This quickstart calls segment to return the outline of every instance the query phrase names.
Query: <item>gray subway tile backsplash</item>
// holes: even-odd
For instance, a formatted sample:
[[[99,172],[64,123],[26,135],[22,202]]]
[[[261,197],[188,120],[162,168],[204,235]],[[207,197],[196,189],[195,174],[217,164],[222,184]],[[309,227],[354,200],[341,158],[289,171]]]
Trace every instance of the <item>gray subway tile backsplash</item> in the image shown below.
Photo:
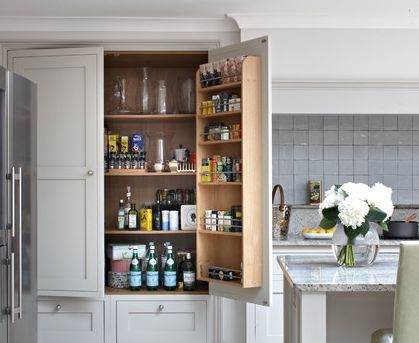
[[[376,115],[356,116],[346,115],[332,116],[312,115],[273,115],[273,182],[282,184],[286,194],[286,201],[291,204],[306,203],[308,199],[307,192],[307,180],[322,180],[324,189],[328,189],[332,184],[352,181],[372,184],[376,182],[382,182],[393,189],[393,201],[400,204],[419,203],[419,116],[401,115],[392,115],[386,116]]]

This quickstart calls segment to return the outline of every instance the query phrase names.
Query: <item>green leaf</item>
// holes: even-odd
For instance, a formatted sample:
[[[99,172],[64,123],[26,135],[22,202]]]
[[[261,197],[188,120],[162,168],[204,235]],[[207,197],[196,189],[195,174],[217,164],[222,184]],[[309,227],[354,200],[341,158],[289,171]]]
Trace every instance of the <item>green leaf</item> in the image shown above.
[[[327,208],[322,210],[323,217],[332,221],[332,220],[336,222],[337,222],[338,218],[338,212],[339,214],[338,208],[336,205],[335,207]]]
[[[370,228],[369,223],[370,222],[366,221],[357,229],[359,229],[361,234],[364,236],[367,234]]]
[[[364,236],[368,233],[369,229],[369,222],[365,221],[363,224],[355,229],[353,229],[350,227],[344,227],[344,231],[346,235],[348,238],[349,242],[354,240],[357,236],[361,234]]]
[[[384,231],[388,231],[388,227],[387,222],[378,222],[378,224]]]
[[[367,222],[368,221],[375,222],[382,222],[387,216],[387,214],[380,209],[372,206],[369,211],[366,217]]]
[[[336,221],[325,218],[323,218],[320,223],[319,226],[324,229],[327,229],[332,228],[336,226]]]

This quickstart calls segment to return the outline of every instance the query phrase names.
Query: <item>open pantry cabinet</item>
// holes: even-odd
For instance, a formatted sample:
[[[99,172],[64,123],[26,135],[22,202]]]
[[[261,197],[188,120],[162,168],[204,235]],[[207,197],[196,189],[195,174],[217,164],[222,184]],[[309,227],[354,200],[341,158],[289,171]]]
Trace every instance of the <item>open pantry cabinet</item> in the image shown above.
[[[160,255],[163,242],[170,241],[176,250],[196,252],[196,266],[199,285],[197,293],[221,296],[258,304],[269,305],[271,301],[271,209],[270,200],[271,178],[271,129],[269,47],[268,36],[243,43],[206,52],[121,52],[111,51],[105,52],[105,73],[104,77],[105,99],[105,132],[126,136],[142,134],[148,165],[143,169],[125,169],[124,162],[108,159],[108,170],[105,174],[105,244],[148,244],[153,240]],[[155,202],[157,189],[194,190],[191,194],[196,194],[196,230],[172,230],[130,231],[117,229],[118,201],[125,198],[126,188],[131,185],[132,197],[138,209],[145,204]],[[175,150],[181,146],[189,150],[193,165],[179,172],[153,170],[155,161],[162,159],[168,161],[175,157]],[[235,70],[226,69],[212,80],[208,80],[200,65],[234,58],[240,61]],[[167,94],[166,113],[160,115],[161,107],[158,103],[159,79],[167,80]],[[154,99],[146,105],[141,99],[145,78],[150,79],[155,90],[149,93]],[[191,89],[186,80],[191,78],[195,79],[193,100],[182,95],[182,88]],[[117,290],[107,287],[107,294],[135,294],[127,290]],[[224,98],[234,98],[230,101],[223,102]],[[140,291],[149,295],[154,292]]]

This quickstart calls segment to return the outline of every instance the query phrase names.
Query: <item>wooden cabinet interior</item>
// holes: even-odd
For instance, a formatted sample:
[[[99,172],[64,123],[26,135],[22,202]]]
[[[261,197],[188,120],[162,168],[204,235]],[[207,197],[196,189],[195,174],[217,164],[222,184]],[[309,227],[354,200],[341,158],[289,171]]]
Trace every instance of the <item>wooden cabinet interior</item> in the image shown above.
[[[167,158],[173,158],[175,149],[180,145],[189,149],[192,154],[196,148],[196,121],[195,104],[193,104],[193,113],[180,113],[177,108],[179,99],[178,88],[179,81],[191,76],[193,87],[195,82],[195,73],[201,63],[207,63],[207,52],[190,52],[186,51],[178,52],[154,52],[150,51],[140,52],[127,51],[129,52],[105,52],[105,124],[110,132],[131,136],[140,133],[145,136],[145,149],[148,155],[147,160],[154,160],[152,145],[162,135],[169,141],[165,144],[170,151],[166,154]],[[161,248],[166,241],[170,241],[176,250],[196,251],[196,231],[183,231],[165,232],[159,231],[141,232],[117,231],[117,212],[120,199],[126,199],[126,185],[131,186],[133,200],[138,211],[144,203],[154,203],[157,189],[194,189],[196,185],[196,173],[145,173],[139,170],[131,169],[114,169],[105,174],[105,243],[144,244],[154,241],[158,253],[162,253]],[[168,109],[166,114],[144,114],[138,112],[137,101],[138,84],[141,79],[140,67],[150,67],[149,74],[153,90],[150,94],[154,103],[157,96],[155,92],[157,81],[161,79],[166,80]],[[118,76],[125,79],[127,83],[127,104],[133,109],[133,113],[116,113],[111,110],[115,107],[114,81]],[[107,288],[106,293],[111,294],[119,291]],[[197,293],[201,294],[208,291],[201,288]],[[128,289],[121,292],[130,292]]]
[[[126,135],[141,133],[146,134],[146,151],[155,132],[169,133],[172,149],[182,145],[197,153],[197,172],[184,175],[175,175],[158,173],[145,177],[133,171],[113,170],[105,179],[105,211],[106,243],[147,243],[152,239],[158,247],[169,239],[177,249],[197,250],[197,275],[199,280],[217,283],[221,283],[243,288],[258,287],[262,286],[262,209],[256,199],[260,199],[262,188],[262,169],[260,158],[262,152],[261,103],[261,73],[260,58],[251,55],[244,59],[242,69],[242,81],[204,88],[200,88],[198,66],[207,61],[207,54],[199,52],[109,52],[105,56],[105,123],[110,131]],[[160,234],[119,234],[115,230],[117,222],[116,216],[119,199],[125,199],[126,185],[132,186],[132,196],[139,209],[145,202],[154,203],[156,189],[196,188],[198,227],[197,234],[174,234],[170,236]],[[183,113],[163,115],[153,114],[123,114],[111,113],[114,103],[112,85],[117,75],[126,78],[128,84],[127,101],[130,106],[135,109],[136,103],[136,91],[139,78],[138,67],[151,67],[154,81],[163,78],[167,80],[168,88],[170,84],[176,85],[180,76],[196,74],[196,114]],[[242,160],[242,176],[240,181],[221,184],[205,184],[201,182],[201,160],[214,155],[230,156]],[[206,210],[227,210],[236,205],[242,206],[242,232],[217,232],[205,231],[202,221]],[[205,116],[201,114],[201,105],[203,100],[210,100],[212,95],[223,91],[232,91],[241,95],[241,110]],[[229,141],[207,142],[203,134],[207,125],[222,122],[226,124],[241,124],[241,138]],[[232,282],[210,279],[208,273],[208,266],[213,266],[241,270],[241,280]],[[168,89],[169,109],[175,109],[176,87]],[[153,159],[152,155],[146,159]]]
[[[262,167],[260,161],[260,157],[262,153],[262,136],[261,71],[260,58],[253,56],[247,56],[243,62],[241,81],[204,88],[199,87],[199,73],[197,73],[197,122],[196,126],[197,154],[197,161],[216,155],[229,156],[242,159],[242,181],[229,188],[229,183],[221,184],[205,184],[200,181],[200,164],[197,169],[197,214],[200,219],[197,238],[197,269],[198,279],[227,284],[238,285],[244,288],[260,287],[262,283],[262,208],[256,199],[261,199],[260,195],[262,191]],[[242,205],[242,234],[207,234],[203,219],[207,210],[227,210],[236,205]],[[211,99],[212,94],[217,94],[221,91],[230,91],[241,94],[241,111],[219,117],[208,115],[201,115],[201,103]],[[241,139],[233,141],[205,142],[202,134],[209,123],[221,122],[241,125]],[[210,266],[241,270],[241,282],[208,279],[208,270]]]

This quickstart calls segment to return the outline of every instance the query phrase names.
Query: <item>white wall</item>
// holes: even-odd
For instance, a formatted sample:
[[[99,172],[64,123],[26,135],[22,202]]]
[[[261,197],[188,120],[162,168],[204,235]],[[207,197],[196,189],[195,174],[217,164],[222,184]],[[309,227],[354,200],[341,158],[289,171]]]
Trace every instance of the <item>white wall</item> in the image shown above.
[[[419,43],[419,29],[322,29],[280,28],[282,29],[241,29],[241,41],[269,34],[271,38],[271,47],[273,90],[273,113],[316,113],[320,114],[335,113],[419,113]]]

